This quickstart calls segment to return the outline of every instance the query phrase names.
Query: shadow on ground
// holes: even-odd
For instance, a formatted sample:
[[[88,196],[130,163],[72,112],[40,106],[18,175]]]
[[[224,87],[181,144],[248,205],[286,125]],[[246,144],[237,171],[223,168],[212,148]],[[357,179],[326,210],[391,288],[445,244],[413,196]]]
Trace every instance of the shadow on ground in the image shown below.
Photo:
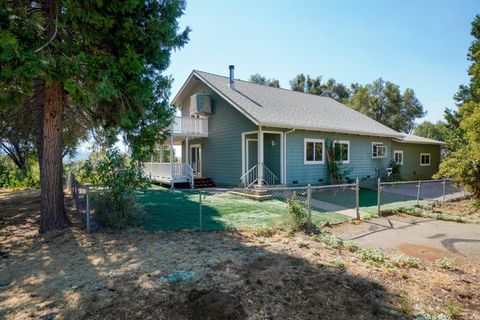
[[[319,243],[300,238],[279,238],[269,243],[247,234],[220,232],[178,232],[123,234],[85,234],[75,221],[73,228],[41,235],[37,234],[36,227],[39,211],[38,205],[39,197],[38,192],[0,196],[1,249],[8,253],[8,257],[0,258],[0,319],[53,319],[57,318],[76,319],[330,319],[398,319],[402,314],[392,306],[398,305],[398,294],[381,285],[377,280],[383,272],[367,269],[364,276],[350,273],[344,267],[335,267],[326,262],[342,252],[327,249]]]

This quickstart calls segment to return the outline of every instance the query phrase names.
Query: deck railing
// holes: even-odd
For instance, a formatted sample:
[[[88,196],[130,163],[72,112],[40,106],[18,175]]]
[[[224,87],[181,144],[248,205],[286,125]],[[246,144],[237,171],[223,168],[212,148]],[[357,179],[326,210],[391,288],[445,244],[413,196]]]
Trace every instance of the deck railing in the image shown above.
[[[177,117],[175,117],[172,126],[173,134],[180,135],[205,136],[209,135],[208,134],[208,119],[204,118]]]
[[[146,176],[153,180],[162,182],[163,181],[167,182],[169,181],[173,183],[176,182],[190,182],[193,188],[194,179],[193,170],[191,166],[187,163],[165,163],[147,162],[143,164],[143,171]]]

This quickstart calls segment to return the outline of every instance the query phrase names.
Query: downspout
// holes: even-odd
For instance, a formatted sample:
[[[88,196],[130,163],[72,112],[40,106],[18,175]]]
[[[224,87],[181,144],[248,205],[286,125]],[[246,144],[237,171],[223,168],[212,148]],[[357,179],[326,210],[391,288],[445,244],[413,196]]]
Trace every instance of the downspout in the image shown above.
[[[285,132],[284,135],[284,173],[283,175],[284,179],[284,184],[287,184],[287,163],[287,134],[292,133],[296,130],[296,128],[292,128],[291,130]]]

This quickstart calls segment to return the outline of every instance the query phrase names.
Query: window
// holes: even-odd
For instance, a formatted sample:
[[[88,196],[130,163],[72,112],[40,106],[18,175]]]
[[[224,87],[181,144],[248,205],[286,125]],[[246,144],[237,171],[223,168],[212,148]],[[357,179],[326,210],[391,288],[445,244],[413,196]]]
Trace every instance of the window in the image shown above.
[[[395,150],[394,153],[394,162],[398,165],[403,165],[403,151],[401,150]]]
[[[304,150],[305,154],[304,161],[305,164],[323,164],[324,162],[324,140],[322,139],[305,139],[304,142]]]
[[[420,166],[430,166],[431,161],[431,157],[430,153],[421,153],[420,156]]]
[[[350,142],[348,141],[335,141],[334,144],[334,158],[336,161],[340,161],[343,163],[349,163],[349,157],[350,153],[349,150]]]
[[[385,158],[387,155],[387,147],[380,142],[372,142],[372,158]]]

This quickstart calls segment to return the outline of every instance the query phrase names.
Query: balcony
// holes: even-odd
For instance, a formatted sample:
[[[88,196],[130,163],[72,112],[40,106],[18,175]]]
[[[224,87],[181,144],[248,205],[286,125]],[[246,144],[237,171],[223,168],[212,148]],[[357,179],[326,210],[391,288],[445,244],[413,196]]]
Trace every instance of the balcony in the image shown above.
[[[208,119],[204,118],[177,117],[175,117],[172,126],[172,132],[173,136],[196,137],[208,137]]]

